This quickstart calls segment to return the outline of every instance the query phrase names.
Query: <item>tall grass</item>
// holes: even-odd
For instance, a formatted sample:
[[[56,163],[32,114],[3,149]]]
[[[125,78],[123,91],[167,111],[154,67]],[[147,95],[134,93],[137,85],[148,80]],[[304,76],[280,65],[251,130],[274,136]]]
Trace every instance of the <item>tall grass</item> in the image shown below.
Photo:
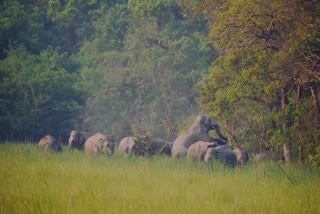
[[[46,154],[38,152],[35,145],[29,144],[0,144],[0,213],[320,213],[320,173],[318,169],[311,170],[296,166],[284,167],[284,172],[271,163],[261,164],[256,166],[252,163],[246,169],[227,169],[214,162],[213,173],[208,166],[202,163],[196,163],[185,160],[176,160],[169,158],[132,158],[126,159],[119,157],[90,157],[81,152],[69,152],[65,150],[62,154]]]

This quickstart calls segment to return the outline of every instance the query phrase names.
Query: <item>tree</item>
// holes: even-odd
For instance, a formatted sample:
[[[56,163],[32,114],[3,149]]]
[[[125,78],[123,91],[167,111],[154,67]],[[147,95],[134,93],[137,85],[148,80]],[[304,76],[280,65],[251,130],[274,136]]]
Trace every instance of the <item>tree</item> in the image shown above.
[[[61,55],[52,50],[43,51],[40,55],[31,55],[23,48],[11,49],[7,58],[0,63],[1,84],[0,85],[1,109],[0,134],[0,139],[20,139],[22,140],[27,138],[33,140],[38,139],[45,134],[51,134],[60,137],[71,129],[75,119],[83,104],[80,94],[75,90],[74,85],[78,80],[78,75],[68,70],[70,63],[64,60],[65,55]]]
[[[96,0],[92,1],[78,0],[77,1],[71,0],[62,1],[54,0],[4,0],[0,7],[0,59],[4,59],[10,46],[17,47],[23,45],[31,54],[38,54],[50,47],[54,47],[60,53],[65,53],[71,55],[79,51],[82,46],[86,41],[91,39],[95,32],[93,23],[106,13],[109,9],[118,4],[126,3],[126,0]]]
[[[182,5],[187,4],[196,11],[205,15],[211,27],[209,36],[221,54],[219,60],[214,63],[210,75],[203,83],[201,101],[203,108],[212,109],[212,114],[230,118],[232,123],[239,123],[238,128],[243,121],[237,119],[237,107],[241,106],[249,112],[259,115],[261,111],[268,116],[255,119],[257,124],[261,124],[259,129],[263,130],[268,140],[275,147],[283,144],[285,160],[290,161],[292,148],[296,156],[298,152],[298,145],[307,145],[313,148],[317,146],[319,132],[311,127],[318,127],[319,121],[318,116],[318,93],[319,81],[317,77],[319,72],[319,4],[314,1],[266,1],[262,2],[252,1],[205,1],[198,2],[181,1]],[[250,100],[262,108],[253,108],[244,100]],[[315,149],[309,150],[303,156],[313,157]],[[311,110],[315,116],[311,120],[306,112]],[[241,129],[232,134],[236,136],[241,135]],[[214,89],[212,95],[207,89]],[[310,129],[315,131],[307,134]],[[227,126],[231,126],[229,120]],[[305,102],[310,102],[307,106]]]
[[[149,132],[169,138],[175,137],[177,130],[176,124],[191,115],[198,113],[198,106],[195,100],[198,93],[196,86],[197,82],[206,72],[212,60],[215,56],[215,52],[204,36],[206,31],[204,19],[191,20],[183,18],[176,3],[166,3],[152,4],[152,10],[146,2],[130,4],[126,13],[123,6],[118,6],[108,12],[101,23],[97,21],[96,32],[102,32],[84,46],[77,57],[85,66],[82,72],[84,80],[82,84],[91,89],[84,115],[84,127],[96,130],[104,130],[108,132],[117,133],[120,137],[132,134],[132,130],[138,130],[143,133]],[[112,45],[114,40],[109,40],[114,37],[123,39],[117,40],[117,46]]]

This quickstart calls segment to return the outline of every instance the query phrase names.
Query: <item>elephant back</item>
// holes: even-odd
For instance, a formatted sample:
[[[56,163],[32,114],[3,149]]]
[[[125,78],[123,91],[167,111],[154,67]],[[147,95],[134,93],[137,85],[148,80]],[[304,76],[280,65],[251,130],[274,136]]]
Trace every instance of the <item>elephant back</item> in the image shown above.
[[[205,160],[205,156],[208,150],[208,149],[216,147],[218,145],[215,143],[206,142],[202,141],[199,141],[191,145],[188,149],[187,158],[190,159],[194,160],[203,161]]]
[[[166,139],[158,138],[149,138],[147,142],[149,147],[150,154],[155,155],[159,155],[163,154],[167,155],[171,155],[171,151],[172,145],[174,143],[164,140]]]
[[[208,154],[206,154],[206,161],[207,161],[211,158],[213,158],[219,161],[223,164],[227,166],[235,167],[237,163],[237,159],[236,155],[230,146],[226,145],[219,145],[221,146],[216,146],[218,147],[208,149]]]
[[[92,155],[100,154],[111,155],[114,153],[114,141],[112,135],[106,135],[99,133],[95,133],[97,134],[93,135],[87,139],[84,146],[86,155],[87,154]]]
[[[254,160],[257,161],[264,161],[271,160],[271,152],[269,151],[263,151],[265,152],[258,153],[254,156]]]

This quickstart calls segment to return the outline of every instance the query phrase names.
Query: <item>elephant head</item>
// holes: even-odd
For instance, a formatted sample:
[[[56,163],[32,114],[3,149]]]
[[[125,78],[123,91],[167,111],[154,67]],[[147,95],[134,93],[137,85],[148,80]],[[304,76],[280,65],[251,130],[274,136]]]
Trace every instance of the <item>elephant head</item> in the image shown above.
[[[105,138],[104,138],[101,140],[100,141],[98,145],[99,145],[99,150],[102,154],[109,155],[109,156],[113,154],[114,152],[114,139],[112,135],[106,135]]]
[[[82,150],[84,149],[84,145],[86,141],[89,137],[93,135],[92,133],[83,132],[72,130],[70,134],[69,141],[69,151],[73,150],[74,149]]]
[[[227,145],[222,145],[212,148],[210,146],[207,150],[207,152],[204,159],[207,164],[208,162],[211,158],[217,160],[222,163],[226,166],[235,167],[237,163],[237,158],[231,147]]]
[[[54,137],[50,135],[46,135],[46,136],[42,138],[39,142],[37,146],[37,149],[41,151],[60,152],[62,152],[62,146]]]
[[[249,156],[248,152],[247,152],[244,150],[238,147],[233,147],[233,150],[237,158],[237,161],[240,166],[241,167],[245,167],[247,163],[249,160]]]
[[[208,115],[203,115],[201,114],[197,117],[196,121],[200,121],[199,123],[201,124],[202,130],[207,132],[207,133],[211,130],[215,130],[218,135],[220,139],[220,141],[216,142],[222,145],[226,144],[228,141],[228,139],[221,133],[220,128],[218,123],[219,122],[215,120],[210,118]]]
[[[134,154],[138,156],[146,154],[145,153],[145,149],[144,145],[140,143],[140,142],[137,138],[133,137],[129,136],[131,137],[126,137],[121,140],[118,147],[118,153],[123,156],[127,157],[132,155]]]
[[[89,139],[85,142],[85,146],[84,146],[86,154],[92,155],[101,154],[107,155],[109,156],[113,154],[114,152],[114,140],[112,136],[113,135],[106,135],[99,133],[98,133],[88,138]]]

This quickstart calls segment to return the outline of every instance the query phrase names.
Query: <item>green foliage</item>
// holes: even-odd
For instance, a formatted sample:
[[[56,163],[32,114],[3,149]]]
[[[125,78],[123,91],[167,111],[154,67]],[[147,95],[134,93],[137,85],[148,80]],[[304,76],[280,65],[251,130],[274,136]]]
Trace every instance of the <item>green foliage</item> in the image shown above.
[[[120,137],[132,134],[132,129],[137,129],[143,132],[148,132],[165,137],[172,138],[177,131],[174,125],[183,118],[187,117],[191,114],[196,114],[197,106],[195,99],[198,93],[196,86],[198,81],[207,70],[214,57],[215,53],[202,32],[196,31],[189,26],[200,21],[189,22],[190,20],[178,20],[174,18],[175,12],[169,8],[178,6],[173,4],[169,6],[154,8],[152,13],[143,16],[132,14],[123,6],[114,7],[105,17],[103,22],[96,24],[96,32],[103,32],[84,46],[76,57],[77,61],[85,65],[81,71],[83,82],[79,85],[85,85],[90,89],[88,102],[84,115],[84,127],[89,129],[115,133]],[[114,40],[109,38],[118,38],[117,46],[111,47]],[[174,33],[179,31],[183,31],[184,36]],[[172,17],[165,20],[161,19],[164,16]],[[156,12],[161,10],[161,14]],[[149,11],[148,7],[144,8]]]
[[[96,45],[97,51],[102,52],[112,50],[121,50],[123,47],[123,41],[125,36],[127,32],[128,22],[128,12],[125,4],[117,5],[111,8],[106,15],[95,22],[95,30],[96,28],[95,38],[92,42],[91,46]]]
[[[159,13],[159,8],[165,8],[172,7],[176,5],[176,1],[172,0],[137,0],[139,1],[133,0],[129,0],[128,3],[128,8],[133,11],[134,14],[137,15],[142,14],[140,15],[153,14]],[[172,15],[174,14],[169,14]]]
[[[10,45],[21,45],[27,48],[28,51],[34,54],[38,54],[51,46],[55,47],[61,53],[67,52],[69,55],[77,52],[86,40],[91,38],[95,34],[93,23],[115,5],[126,3],[126,0],[95,0],[91,1],[79,0],[76,1],[72,0],[63,1],[51,0],[40,1],[34,0],[27,1],[17,0],[5,0],[0,7],[0,55],[0,59],[5,58]]]
[[[15,1],[6,1],[0,6],[1,48],[1,84],[3,99],[1,106],[1,123],[10,137],[34,137],[44,132],[57,131],[54,126],[67,130],[71,127],[93,131],[110,132],[120,137],[131,134],[133,128],[143,132],[148,132],[172,139],[177,133],[177,123],[198,113],[198,105],[195,100],[198,95],[197,83],[207,71],[212,61],[217,55],[206,37],[207,25],[202,17],[186,17],[175,1],[126,1],[122,0],[108,1],[104,0],[90,1],[77,0],[59,1],[54,0],[42,1]],[[32,114],[27,113],[31,108]],[[79,113],[85,104],[84,110]]]
[[[317,147],[314,153],[315,154],[309,154],[308,158],[310,162],[313,166],[315,166],[319,167],[320,165],[320,160],[319,162],[320,158],[320,147]]]
[[[272,1],[257,2],[253,1],[210,1],[192,2],[180,0],[180,4],[187,8],[189,6],[206,17],[210,27],[209,37],[221,54],[218,60],[214,62],[209,74],[202,80],[200,101],[202,108],[211,114],[222,119],[226,124],[226,128],[233,141],[235,137],[241,137],[244,129],[248,141],[253,141],[261,146],[250,146],[252,150],[261,149],[268,147],[281,148],[282,144],[289,143],[292,149],[292,156],[301,161],[306,159],[307,154],[313,154],[309,147],[314,149],[314,139],[319,139],[319,132],[314,130],[319,128],[319,80],[318,75],[319,69],[319,39],[314,36],[319,34],[319,12],[316,8],[317,3],[300,1],[296,2]],[[309,119],[308,112],[314,116]],[[263,135],[255,135],[260,131]],[[239,107],[244,111],[239,113]]]
[[[75,90],[73,85],[78,81],[77,75],[67,70],[70,65],[64,61],[66,56],[60,55],[52,50],[43,51],[40,55],[31,55],[23,48],[19,48],[10,51],[7,58],[0,63],[0,70],[2,74],[0,92],[2,98],[1,107],[1,138],[29,138],[33,139],[38,138],[45,133],[60,134],[64,133],[71,125],[74,121],[74,117],[80,109],[82,101],[78,94]]]

